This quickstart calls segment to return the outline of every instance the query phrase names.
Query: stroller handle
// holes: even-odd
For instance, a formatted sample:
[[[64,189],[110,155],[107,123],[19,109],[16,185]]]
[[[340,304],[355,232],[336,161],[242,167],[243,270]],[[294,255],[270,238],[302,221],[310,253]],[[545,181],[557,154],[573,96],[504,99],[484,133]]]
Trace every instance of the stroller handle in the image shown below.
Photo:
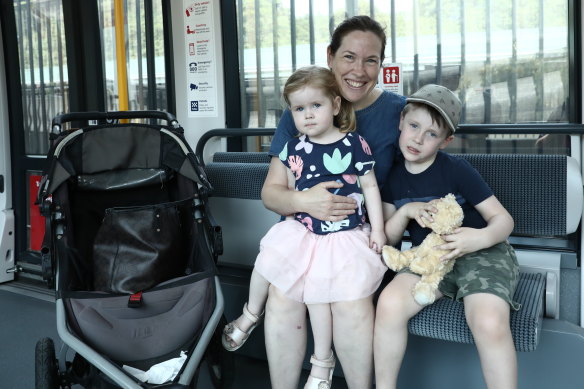
[[[178,126],[178,122],[175,116],[171,113],[163,111],[151,110],[145,110],[143,111],[119,111],[101,112],[97,111],[83,112],[75,112],[59,114],[53,118],[52,123],[53,132],[60,132],[60,128],[63,123],[82,120],[99,120],[103,121],[107,120],[130,119],[155,119],[166,120],[169,125]]]

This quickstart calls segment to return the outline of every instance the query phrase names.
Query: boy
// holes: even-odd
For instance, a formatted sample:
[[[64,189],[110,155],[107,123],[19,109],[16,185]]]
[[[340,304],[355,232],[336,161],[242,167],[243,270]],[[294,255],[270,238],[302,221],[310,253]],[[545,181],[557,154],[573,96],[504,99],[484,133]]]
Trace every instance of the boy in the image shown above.
[[[426,85],[409,97],[401,115],[399,144],[401,155],[390,172],[382,193],[386,232],[390,246],[399,243],[405,230],[409,230],[413,246],[419,245],[430,231],[425,225],[436,211],[431,202],[451,192],[455,195],[465,214],[463,226],[444,238],[447,242],[438,248],[452,251],[443,258],[456,258],[454,269],[440,283],[436,298],[445,296],[464,302],[467,321],[476,343],[486,384],[489,389],[517,388],[517,366],[515,350],[509,323],[511,310],[520,308],[512,299],[518,279],[518,264],[513,250],[507,241],[515,222],[478,173],[466,160],[448,155],[442,151],[452,140],[457,127],[462,105],[454,93],[442,86]],[[408,334],[407,321],[422,309],[414,300],[410,290],[420,277],[404,269],[385,288],[378,299],[374,338],[374,358],[377,389],[395,388],[400,367],[406,348]]]

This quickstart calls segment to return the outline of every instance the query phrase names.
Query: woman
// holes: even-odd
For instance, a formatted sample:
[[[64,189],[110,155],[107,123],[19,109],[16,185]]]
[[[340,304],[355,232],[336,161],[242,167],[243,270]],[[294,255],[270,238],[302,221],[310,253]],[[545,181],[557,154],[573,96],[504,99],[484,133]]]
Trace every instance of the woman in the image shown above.
[[[343,96],[353,104],[357,118],[357,129],[369,143],[376,160],[375,170],[378,184],[382,187],[394,157],[398,135],[399,116],[406,100],[401,96],[375,88],[383,60],[386,40],[384,29],[377,22],[366,16],[355,16],[344,21],[335,29],[327,53],[328,64],[334,74]],[[281,215],[305,212],[321,220],[338,221],[355,212],[356,203],[353,199],[332,194],[330,190],[341,186],[336,182],[325,182],[303,192],[289,190],[285,166],[279,161],[277,155],[287,141],[297,134],[290,112],[286,110],[280,121],[269,152],[273,156],[262,192],[262,199],[266,207]],[[265,317],[265,336],[272,388],[297,388],[306,346],[306,306],[287,298],[272,285],[269,292]],[[359,300],[339,302],[330,305],[333,318],[333,342],[349,388],[366,388],[371,386],[374,311],[371,296]]]

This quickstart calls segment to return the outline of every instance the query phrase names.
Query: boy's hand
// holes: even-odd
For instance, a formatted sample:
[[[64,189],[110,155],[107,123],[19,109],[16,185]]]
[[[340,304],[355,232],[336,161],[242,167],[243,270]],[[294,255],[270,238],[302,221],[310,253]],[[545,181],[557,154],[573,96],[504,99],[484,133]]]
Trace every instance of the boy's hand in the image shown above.
[[[413,202],[408,204],[408,217],[415,220],[421,227],[426,228],[433,221],[432,214],[437,213],[438,211],[432,201],[427,203],[421,202]]]
[[[483,234],[480,229],[477,229],[466,227],[457,228],[453,233],[440,236],[446,241],[446,243],[435,247],[436,249],[445,250],[452,250],[447,254],[439,258],[444,261],[451,259],[455,259],[472,252],[474,252],[484,248],[482,242],[483,238]]]
[[[377,254],[381,253],[382,249],[386,242],[386,236],[383,230],[379,231],[371,231],[371,232],[369,240],[369,247],[374,250]]]

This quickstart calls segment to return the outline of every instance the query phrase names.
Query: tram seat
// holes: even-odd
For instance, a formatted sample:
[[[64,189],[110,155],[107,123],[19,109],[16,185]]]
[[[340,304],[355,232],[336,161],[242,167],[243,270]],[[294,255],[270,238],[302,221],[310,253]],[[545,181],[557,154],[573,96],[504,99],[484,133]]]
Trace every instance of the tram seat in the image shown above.
[[[559,308],[559,285],[560,265],[571,249],[575,259],[576,248],[571,248],[567,236],[577,230],[581,215],[582,181],[576,161],[570,157],[553,155],[461,154],[479,171],[515,220],[515,226],[510,241],[516,250],[521,269],[519,283],[514,297],[523,307],[511,315],[511,327],[517,351],[533,351],[537,347],[543,317],[557,317]],[[204,167],[208,177],[215,188],[209,203],[219,224],[223,226],[224,254],[218,263],[251,268],[257,254],[259,240],[280,216],[264,208],[260,198],[262,185],[267,174],[270,157],[265,153],[240,153],[218,152],[213,155],[213,160]],[[409,321],[410,334],[463,343],[475,343],[465,320],[463,304],[447,299],[443,299],[427,307]]]

